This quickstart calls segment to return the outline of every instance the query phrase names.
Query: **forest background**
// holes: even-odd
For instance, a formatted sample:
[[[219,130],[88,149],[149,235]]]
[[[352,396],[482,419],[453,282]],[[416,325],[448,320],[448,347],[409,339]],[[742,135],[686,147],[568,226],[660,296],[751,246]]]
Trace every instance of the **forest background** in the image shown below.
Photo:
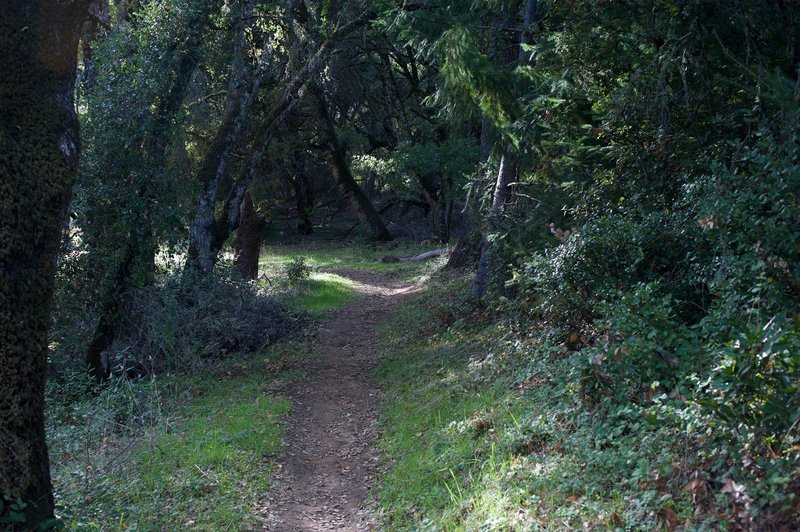
[[[300,320],[271,296],[267,280],[258,278],[259,252],[281,223],[295,232],[369,241],[402,238],[454,244],[447,268],[469,277],[468,314],[508,326],[525,348],[509,369],[521,383],[543,380],[559,388],[560,433],[541,433],[531,418],[524,441],[565,447],[565,431],[585,436],[570,452],[616,457],[604,467],[626,469],[631,493],[665,478],[699,508],[703,522],[758,527],[797,523],[800,443],[800,226],[798,146],[800,111],[800,5],[784,0],[345,1],[175,0],[70,1],[36,11],[16,0],[2,18],[2,156],[2,332],[0,401],[8,406],[0,419],[0,517],[38,523],[54,515],[44,429],[45,375],[51,406],[104,394],[116,383],[148,375],[191,372],[217,358],[260,350],[264,339],[297,335]],[[644,523],[655,507],[663,523],[675,517],[649,495],[628,506],[632,522]]]

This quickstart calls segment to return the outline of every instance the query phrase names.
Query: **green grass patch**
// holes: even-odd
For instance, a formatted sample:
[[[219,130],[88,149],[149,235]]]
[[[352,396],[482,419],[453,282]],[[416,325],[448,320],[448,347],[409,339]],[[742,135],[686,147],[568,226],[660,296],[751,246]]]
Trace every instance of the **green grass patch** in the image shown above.
[[[309,278],[298,282],[294,288],[294,294],[288,297],[288,302],[294,306],[312,313],[323,313],[342,306],[351,300],[355,296],[353,280],[331,273],[313,272]]]
[[[270,487],[274,457],[280,450],[281,418],[291,410],[291,401],[279,395],[283,380],[296,377],[297,363],[311,354],[308,340],[276,343],[265,355],[240,362],[225,362],[195,375],[161,376],[133,381],[117,379],[97,395],[66,405],[51,405],[48,435],[51,449],[58,513],[68,527],[80,530],[128,529],[132,530],[223,529],[250,529],[259,527],[258,504]]]
[[[675,522],[714,527],[722,524],[705,514],[701,523],[696,520],[691,493],[683,489],[691,472],[681,470],[681,453],[695,444],[679,426],[666,421],[654,424],[642,408],[604,403],[589,406],[581,400],[575,368],[581,368],[579,352],[569,353],[542,340],[539,331],[522,328],[505,315],[470,311],[468,299],[454,294],[468,294],[470,280],[439,275],[423,291],[399,309],[384,331],[385,358],[377,374],[387,392],[381,417],[382,435],[379,441],[386,464],[376,490],[386,529],[489,530],[614,529],[618,528],[653,529]]]

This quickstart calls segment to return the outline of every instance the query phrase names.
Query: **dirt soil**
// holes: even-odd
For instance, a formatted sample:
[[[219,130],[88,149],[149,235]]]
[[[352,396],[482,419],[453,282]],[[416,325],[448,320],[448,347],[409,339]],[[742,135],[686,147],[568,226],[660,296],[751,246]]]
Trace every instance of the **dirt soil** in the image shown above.
[[[417,285],[395,282],[382,273],[354,270],[333,270],[337,274],[354,279],[359,295],[346,306],[333,312],[331,318],[321,326],[316,342],[315,357],[309,362],[308,376],[293,393],[294,409],[287,422],[284,454],[277,461],[274,484],[264,503],[265,529],[272,531],[366,531],[374,530],[373,513],[367,494],[379,459],[373,446],[377,433],[378,408],[381,392],[372,379],[381,354],[376,352],[377,326],[386,319],[391,308],[417,289]]]

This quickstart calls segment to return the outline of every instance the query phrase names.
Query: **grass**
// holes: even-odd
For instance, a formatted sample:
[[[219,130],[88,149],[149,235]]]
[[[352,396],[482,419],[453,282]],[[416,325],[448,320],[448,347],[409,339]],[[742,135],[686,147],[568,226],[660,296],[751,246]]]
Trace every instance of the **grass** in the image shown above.
[[[298,245],[279,245],[265,246],[261,252],[260,269],[268,278],[279,275],[281,268],[290,262],[294,256],[302,256],[311,267],[317,270],[330,270],[343,269],[366,270],[389,273],[398,280],[410,280],[416,278],[425,265],[420,263],[385,263],[380,260],[385,256],[406,256],[418,254],[435,248],[437,246],[405,242],[396,242],[387,244],[353,245],[334,247],[329,243]]]
[[[388,529],[473,529],[474,516],[487,512],[503,517],[510,506],[505,493],[498,487],[505,458],[494,440],[495,436],[513,425],[515,417],[521,414],[522,406],[511,402],[512,394],[502,383],[480,384],[464,377],[470,362],[479,355],[478,334],[460,338],[452,334],[436,335],[435,323],[428,312],[431,302],[441,295],[429,291],[414,302],[404,306],[385,330],[389,355],[379,369],[379,379],[388,392],[382,416],[383,435],[380,444],[387,461],[387,473],[382,477],[378,494]],[[456,291],[466,287],[457,283],[450,287]]]
[[[519,329],[515,322],[497,314],[472,311],[468,300],[458,294],[468,294],[469,279],[439,274],[412,300],[404,304],[385,328],[382,348],[387,354],[377,374],[386,392],[382,413],[380,446],[384,457],[384,470],[375,492],[387,530],[528,530],[615,529],[619,528],[654,529],[678,522],[697,525],[691,493],[683,489],[691,472],[680,470],[681,455],[692,443],[673,424],[651,425],[642,412],[629,406],[587,405],[580,400],[572,368],[580,367],[579,355],[548,346],[537,330]],[[702,525],[713,528],[721,524],[706,516]]]
[[[68,529],[97,530],[251,529],[260,526],[259,503],[271,484],[274,458],[281,448],[282,419],[291,409],[291,401],[282,395],[286,382],[302,376],[302,359],[312,356],[310,340],[302,332],[298,338],[282,340],[257,356],[242,357],[232,353],[198,373],[150,376],[134,381],[120,376],[99,389],[83,374],[69,373],[50,383],[48,422],[48,434],[58,513]],[[353,281],[333,273],[314,270],[308,278],[290,287],[282,278],[270,290],[276,297],[292,307],[319,317],[349,302],[355,295]],[[314,249],[310,254],[312,264],[320,268],[334,264],[353,265],[360,250],[338,251],[326,262],[324,249]],[[281,277],[282,267],[304,248],[293,247],[290,254],[277,255],[275,251],[266,259],[266,270],[274,277]]]
[[[59,420],[51,420],[59,407],[51,406],[51,419],[48,429],[59,513],[69,528],[82,530],[131,529],[137,530],[198,528],[211,529],[251,528],[258,525],[258,503],[270,486],[273,457],[280,449],[280,420],[291,408],[290,400],[268,393],[285,374],[274,369],[287,365],[284,344],[276,344],[268,355],[237,363],[225,363],[195,375],[149,377],[136,382],[117,379],[98,395],[75,403],[62,410]],[[295,350],[292,355],[297,360],[308,353]]]
[[[296,284],[294,293],[288,297],[289,304],[313,314],[322,314],[348,303],[355,296],[353,280],[331,273],[313,272],[308,279],[303,280]]]

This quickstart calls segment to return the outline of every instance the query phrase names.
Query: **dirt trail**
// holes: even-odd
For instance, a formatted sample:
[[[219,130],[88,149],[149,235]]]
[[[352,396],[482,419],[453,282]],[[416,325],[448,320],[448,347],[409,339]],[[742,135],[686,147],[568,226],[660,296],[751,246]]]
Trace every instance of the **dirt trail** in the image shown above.
[[[384,275],[375,272],[351,270],[335,270],[337,274],[354,279],[359,296],[346,306],[334,312],[330,320],[321,326],[316,345],[317,357],[311,361],[308,377],[293,394],[294,410],[287,423],[284,452],[275,471],[276,481],[265,502],[265,529],[272,531],[372,531],[372,512],[366,500],[377,457],[372,445],[375,439],[380,391],[372,380],[372,374],[379,360],[375,350],[377,325],[385,319],[389,310],[407,295],[417,290],[415,285],[393,282]]]

